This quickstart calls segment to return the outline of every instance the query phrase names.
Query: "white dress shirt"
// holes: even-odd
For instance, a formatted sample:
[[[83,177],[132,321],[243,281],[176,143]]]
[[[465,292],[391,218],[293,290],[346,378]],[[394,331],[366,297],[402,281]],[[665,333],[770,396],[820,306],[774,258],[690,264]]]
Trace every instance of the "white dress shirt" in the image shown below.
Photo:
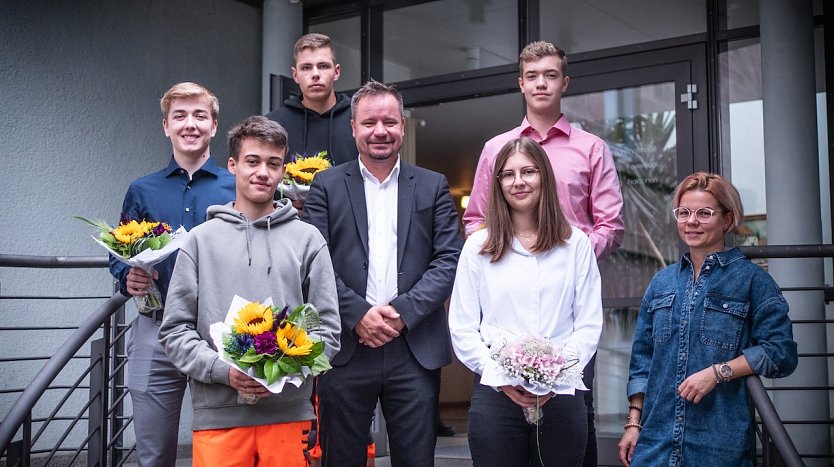
[[[399,157],[396,164],[386,179],[380,182],[359,159],[360,170],[363,178],[368,222],[369,260],[366,299],[371,305],[386,305],[397,296],[397,262],[398,176],[400,168]]]
[[[583,369],[597,349],[602,327],[602,310],[600,277],[593,248],[587,236],[579,228],[572,227],[571,235],[565,246],[534,254],[526,250],[516,238],[510,249],[499,262],[490,263],[491,255],[479,254],[486,237],[486,229],[477,231],[467,239],[461,254],[450,305],[449,323],[454,351],[461,362],[474,372],[482,375],[487,365],[497,365],[490,355],[506,344],[526,336],[547,338],[552,342],[576,353],[579,367]],[[574,394],[574,390],[584,387],[556,387],[555,393]]]

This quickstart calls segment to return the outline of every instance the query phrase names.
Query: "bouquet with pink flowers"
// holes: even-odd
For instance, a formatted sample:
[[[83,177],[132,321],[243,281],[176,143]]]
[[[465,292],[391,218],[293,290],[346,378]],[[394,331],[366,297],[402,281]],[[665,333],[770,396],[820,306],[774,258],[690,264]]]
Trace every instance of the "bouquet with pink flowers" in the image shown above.
[[[544,395],[555,390],[560,386],[583,390],[587,389],[582,382],[582,369],[577,365],[579,360],[576,354],[567,347],[561,347],[542,337],[522,337],[514,342],[506,344],[492,354],[500,374],[491,374],[485,369],[481,382],[493,386],[511,385],[519,386],[536,395]],[[541,407],[524,408],[526,421],[535,425],[542,417]]]

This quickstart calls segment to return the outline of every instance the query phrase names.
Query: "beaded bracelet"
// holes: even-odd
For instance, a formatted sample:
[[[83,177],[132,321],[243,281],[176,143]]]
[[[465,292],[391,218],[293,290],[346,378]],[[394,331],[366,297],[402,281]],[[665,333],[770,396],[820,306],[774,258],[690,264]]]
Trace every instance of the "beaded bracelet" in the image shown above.
[[[711,367],[715,375],[716,379],[716,383],[719,384],[723,381],[723,379],[719,373],[716,367],[717,367],[717,364],[713,364]]]
[[[643,426],[641,424],[634,422],[629,422],[624,425],[624,429],[629,429],[627,428],[635,427],[639,429],[637,430],[642,430]]]
[[[629,405],[628,408],[630,410],[634,409],[641,413],[642,413],[642,407],[640,407],[633,405]]]

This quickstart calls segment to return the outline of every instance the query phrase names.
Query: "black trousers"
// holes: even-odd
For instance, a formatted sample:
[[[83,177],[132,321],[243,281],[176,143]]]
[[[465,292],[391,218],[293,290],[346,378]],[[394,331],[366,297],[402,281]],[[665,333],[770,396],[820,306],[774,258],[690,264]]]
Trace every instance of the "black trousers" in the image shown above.
[[[468,437],[474,467],[526,467],[535,466],[558,467],[581,467],[585,455],[587,436],[587,416],[582,391],[577,391],[576,395],[556,395],[542,406],[543,416],[537,427],[524,419],[523,409],[503,393],[484,385],[476,377],[468,419]]]
[[[376,404],[380,402],[387,427],[392,467],[429,467],[434,465],[440,377],[440,370],[426,370],[415,359],[402,336],[379,348],[373,349],[360,344],[347,364],[331,369],[319,378],[322,461],[323,467],[362,467],[366,466],[368,437]]]

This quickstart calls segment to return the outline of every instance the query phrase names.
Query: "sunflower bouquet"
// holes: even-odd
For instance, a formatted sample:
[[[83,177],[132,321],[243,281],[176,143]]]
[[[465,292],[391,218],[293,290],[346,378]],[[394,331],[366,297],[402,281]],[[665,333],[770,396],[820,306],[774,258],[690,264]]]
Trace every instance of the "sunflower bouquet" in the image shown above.
[[[271,299],[267,299],[264,304],[257,302],[249,302],[235,295],[224,323],[214,323],[209,330],[221,360],[233,365],[259,382],[272,393],[280,393],[287,382],[300,386],[307,376],[316,376],[332,367],[324,353],[325,343],[312,338],[309,333],[320,325],[320,315],[312,304],[304,303],[289,313],[289,305],[281,309],[271,305]],[[239,400],[250,404],[257,402],[257,397],[240,394]]]
[[[301,156],[296,154],[293,161],[286,164],[284,177],[280,186],[282,196],[298,201],[303,202],[309,190],[314,177],[318,173],[331,167],[332,164],[328,158],[328,152],[325,150],[311,156]]]
[[[102,220],[75,216],[74,217],[95,227],[98,231],[98,236],[92,238],[120,261],[132,267],[140,268],[149,273],[153,271],[153,266],[164,260],[171,254],[178,249],[185,237],[186,230],[181,227],[174,232],[168,224],[162,222],[129,220],[123,216],[118,226],[114,228]],[[160,293],[154,282],[147,296],[134,297],[140,313],[146,313],[162,309],[163,305]]]

